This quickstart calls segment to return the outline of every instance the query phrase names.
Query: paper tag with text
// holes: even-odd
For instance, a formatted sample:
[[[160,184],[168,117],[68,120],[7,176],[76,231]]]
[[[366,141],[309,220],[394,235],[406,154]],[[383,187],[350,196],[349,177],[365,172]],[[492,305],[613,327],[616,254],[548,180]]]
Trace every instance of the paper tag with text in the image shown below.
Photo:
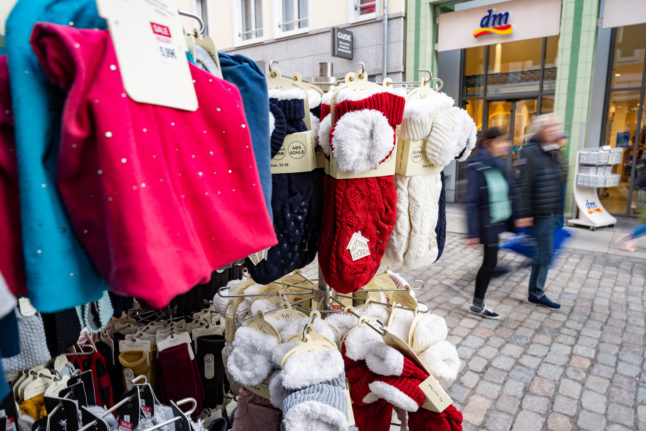
[[[370,250],[368,244],[369,240],[362,235],[360,231],[353,234],[346,248],[349,250],[353,261],[366,257],[370,255]]]

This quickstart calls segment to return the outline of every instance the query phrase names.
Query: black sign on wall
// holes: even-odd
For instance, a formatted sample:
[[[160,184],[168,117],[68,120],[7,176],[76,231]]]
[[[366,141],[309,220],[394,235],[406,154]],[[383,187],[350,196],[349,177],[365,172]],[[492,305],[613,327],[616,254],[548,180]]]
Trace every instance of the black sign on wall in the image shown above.
[[[339,57],[352,60],[353,58],[353,35],[352,31],[338,28],[333,28],[332,31],[333,56]]]

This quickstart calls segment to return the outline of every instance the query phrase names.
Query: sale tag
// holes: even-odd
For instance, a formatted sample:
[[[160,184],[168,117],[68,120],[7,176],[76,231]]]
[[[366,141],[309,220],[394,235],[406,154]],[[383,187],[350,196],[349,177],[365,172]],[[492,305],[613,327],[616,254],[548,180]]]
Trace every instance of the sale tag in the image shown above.
[[[120,73],[126,92],[130,98],[138,102],[163,106],[191,111],[198,109],[198,102],[189,65],[185,55],[187,50],[176,2],[172,0],[97,0],[97,7],[100,15],[106,19],[117,58],[118,65],[110,65],[111,70]]]

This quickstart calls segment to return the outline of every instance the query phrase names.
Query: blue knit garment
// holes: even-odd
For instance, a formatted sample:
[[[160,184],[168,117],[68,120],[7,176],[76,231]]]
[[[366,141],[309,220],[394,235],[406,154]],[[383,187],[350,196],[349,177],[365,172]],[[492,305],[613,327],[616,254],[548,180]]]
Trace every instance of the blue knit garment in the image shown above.
[[[254,266],[248,258],[246,265],[253,279],[258,283],[265,284],[272,282],[281,277],[312,262],[317,252],[323,202],[322,190],[323,174],[322,169],[316,169],[311,172],[272,175],[272,205],[274,216],[274,227],[279,243],[268,250],[267,259]],[[307,128],[303,120],[305,112],[303,99],[278,100],[271,98],[270,102],[276,129],[271,138],[273,154],[279,149],[284,137],[280,132],[289,134],[306,131]]]
[[[86,254],[74,233],[57,189],[56,178],[62,109],[66,96],[48,80],[29,44],[32,28],[36,22],[43,21],[86,28],[106,28],[106,22],[98,16],[95,0],[19,0],[13,9],[6,23],[6,43],[15,125],[16,153],[18,166],[22,237],[26,270],[28,295],[33,305],[41,312],[55,312],[97,300],[108,287]]]
[[[272,196],[272,185],[270,165],[269,130],[269,115],[268,92],[265,76],[258,66],[250,59],[241,55],[230,55],[218,53],[224,79],[236,85],[240,91],[249,128],[257,167],[264,195],[270,218],[273,218],[271,202]]]

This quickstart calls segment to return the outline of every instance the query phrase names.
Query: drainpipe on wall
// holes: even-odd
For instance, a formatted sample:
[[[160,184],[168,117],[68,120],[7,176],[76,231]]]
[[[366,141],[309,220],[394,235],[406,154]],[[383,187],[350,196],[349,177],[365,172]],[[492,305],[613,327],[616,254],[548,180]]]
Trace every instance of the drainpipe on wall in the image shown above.
[[[383,35],[382,58],[382,80],[387,77],[388,53],[388,0],[382,0],[383,10]]]

